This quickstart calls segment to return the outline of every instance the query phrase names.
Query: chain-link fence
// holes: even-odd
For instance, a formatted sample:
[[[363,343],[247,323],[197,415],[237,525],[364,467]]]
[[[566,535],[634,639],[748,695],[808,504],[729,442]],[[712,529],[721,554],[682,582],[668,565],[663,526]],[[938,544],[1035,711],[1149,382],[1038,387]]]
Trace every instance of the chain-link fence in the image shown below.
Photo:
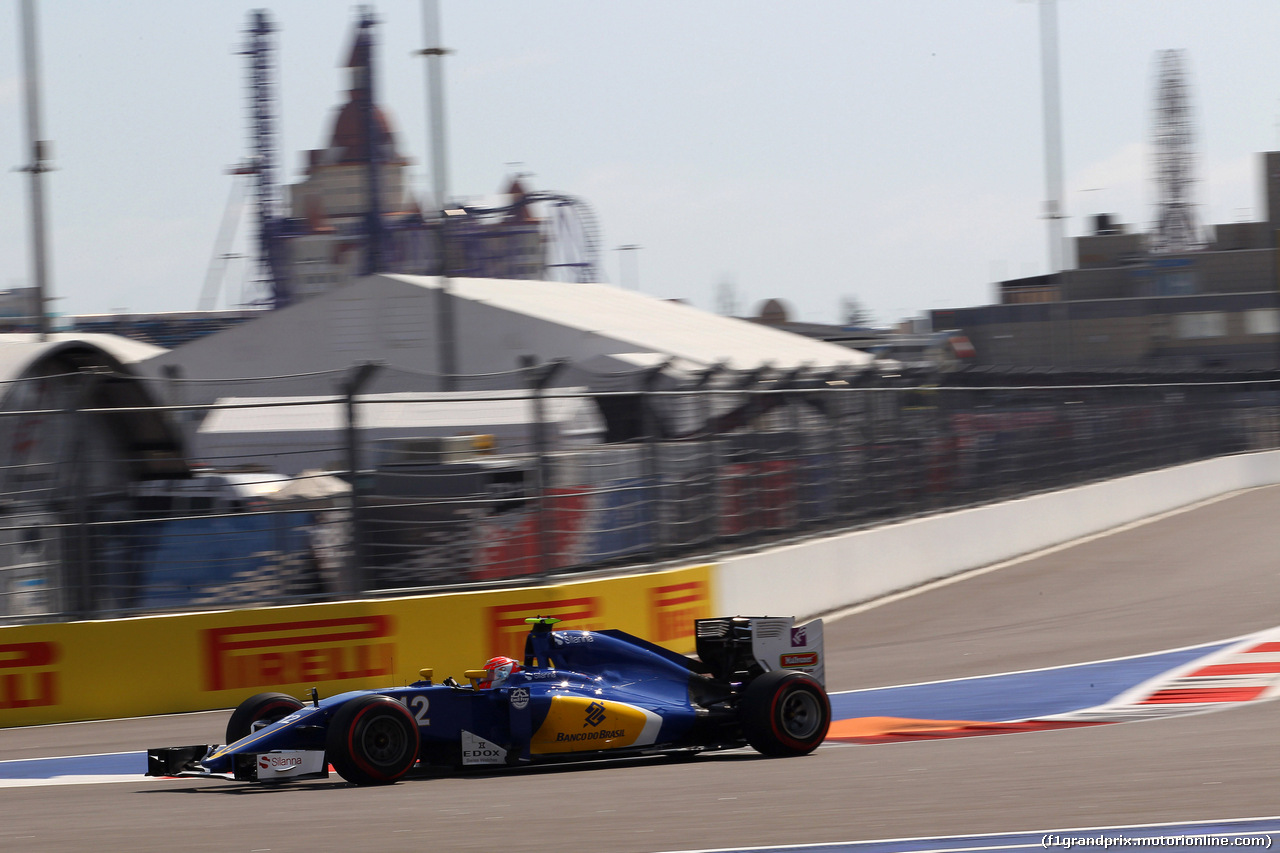
[[[0,420],[0,623],[299,602],[471,585],[490,586],[674,558],[693,559],[777,540],[871,524],[1219,455],[1280,446],[1280,387],[1270,381],[1001,387],[893,386],[883,379],[706,374],[677,387],[651,380],[659,371],[590,389],[553,387],[557,365],[539,365],[503,377],[469,377],[447,392],[400,391],[411,378],[369,368],[316,376],[309,395],[294,381],[219,383],[216,402],[194,385],[155,384],[148,398],[164,405],[122,406],[94,391],[103,382],[139,379],[78,374],[12,383]],[[186,454],[190,477],[153,466],[161,421]]]

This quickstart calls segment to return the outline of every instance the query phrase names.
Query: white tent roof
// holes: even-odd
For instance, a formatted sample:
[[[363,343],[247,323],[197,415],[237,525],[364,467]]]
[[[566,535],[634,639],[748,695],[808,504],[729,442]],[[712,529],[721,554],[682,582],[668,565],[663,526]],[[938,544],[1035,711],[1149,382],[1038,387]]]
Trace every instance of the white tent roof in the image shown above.
[[[38,334],[30,333],[0,333],[0,380],[16,379],[36,361],[55,355],[61,351],[81,347],[87,347],[99,350],[126,366],[168,352],[162,348],[111,334],[52,333],[42,340]]]
[[[494,279],[459,278],[450,280],[450,292],[464,300],[556,324],[612,343],[611,352],[629,354],[619,368],[636,364],[637,354],[654,353],[656,363],[669,356],[703,368],[722,363],[729,370],[752,370],[766,363],[781,371],[807,365],[815,369],[862,366],[872,361],[871,355],[740,319],[719,316],[687,305],[604,284]],[[388,278],[430,289],[439,287],[439,278],[395,275]]]
[[[168,351],[144,364],[147,372],[160,378],[170,366],[187,382],[172,383],[187,404],[228,397],[335,393],[354,366],[365,363],[383,364],[366,390],[381,392],[445,390],[446,358],[439,341],[441,304],[452,306],[455,373],[465,375],[454,387],[458,390],[527,388],[531,377],[518,371],[528,358],[539,364],[561,359],[569,363],[552,384],[584,386],[594,391],[633,391],[643,370],[662,364],[668,389],[717,364],[729,371],[752,371],[766,366],[782,373],[806,366],[814,371],[839,370],[855,372],[873,361],[866,353],[609,285],[522,280],[480,279],[380,275],[367,277]],[[246,383],[247,377],[277,377],[268,382]],[[442,283],[447,287],[448,301],[440,299]]]

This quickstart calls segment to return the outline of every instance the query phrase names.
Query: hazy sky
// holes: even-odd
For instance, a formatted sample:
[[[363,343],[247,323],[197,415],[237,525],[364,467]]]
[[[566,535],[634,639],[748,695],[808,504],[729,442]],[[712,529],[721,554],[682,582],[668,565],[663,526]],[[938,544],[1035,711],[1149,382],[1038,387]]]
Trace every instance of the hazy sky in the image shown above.
[[[606,278],[714,310],[718,286],[731,281],[744,313],[768,297],[785,297],[800,320],[835,322],[842,296],[856,297],[882,323],[931,309],[993,302],[993,280],[1047,272],[1038,4],[1016,0],[811,0],[799,2],[631,0],[441,0],[444,43],[454,49],[446,76],[451,187],[461,197],[493,194],[512,170],[531,172],[533,186],[586,198],[604,226]],[[45,138],[53,140],[56,170],[47,177],[53,293],[59,313],[196,309],[232,184],[225,169],[246,155],[245,60],[236,54],[252,4],[41,0],[39,10]],[[1081,234],[1090,215],[1106,211],[1143,226],[1153,219],[1149,134],[1157,50],[1186,48],[1198,130],[1200,218],[1209,224],[1260,217],[1258,153],[1278,145],[1280,6],[1275,0],[1060,0],[1058,8],[1068,233]],[[354,4],[324,0],[278,0],[268,7],[278,26],[284,175],[297,181],[303,151],[326,144],[345,86]],[[27,176],[10,170],[26,162],[17,0],[0,5],[0,288],[30,281]],[[377,3],[381,94],[421,192],[429,184],[424,74],[422,9],[418,0]],[[218,307],[241,300],[243,273],[233,266]],[[638,243],[635,277],[613,248]]]

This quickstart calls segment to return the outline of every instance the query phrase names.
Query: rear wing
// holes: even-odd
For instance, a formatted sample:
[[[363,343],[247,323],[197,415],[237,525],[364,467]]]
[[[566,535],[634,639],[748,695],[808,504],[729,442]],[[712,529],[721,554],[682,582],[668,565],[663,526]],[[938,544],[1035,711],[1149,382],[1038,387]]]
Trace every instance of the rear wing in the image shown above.
[[[765,672],[794,670],[808,673],[825,686],[822,619],[816,619],[798,626],[791,617],[736,617],[695,620],[697,655],[717,679],[729,682],[748,682]]]

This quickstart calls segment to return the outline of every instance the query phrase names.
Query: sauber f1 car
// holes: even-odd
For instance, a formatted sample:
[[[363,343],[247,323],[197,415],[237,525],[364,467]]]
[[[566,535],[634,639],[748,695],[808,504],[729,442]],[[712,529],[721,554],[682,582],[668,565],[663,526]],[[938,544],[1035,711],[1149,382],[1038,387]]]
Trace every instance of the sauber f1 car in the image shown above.
[[[468,684],[431,681],[431,670],[421,670],[421,680],[407,686],[347,692],[321,700],[313,687],[308,704],[282,693],[262,693],[247,699],[232,713],[224,744],[149,749],[147,776],[207,776],[261,782],[326,777],[330,766],[344,779],[359,786],[395,783],[417,766],[469,767],[751,747],[768,756],[796,756],[813,752],[825,738],[831,717],[824,681],[821,619],[797,626],[791,618],[739,617],[696,620],[696,660],[620,631],[553,630],[554,618],[534,617],[525,643],[523,667],[508,658],[497,676],[485,670],[467,671]]]

